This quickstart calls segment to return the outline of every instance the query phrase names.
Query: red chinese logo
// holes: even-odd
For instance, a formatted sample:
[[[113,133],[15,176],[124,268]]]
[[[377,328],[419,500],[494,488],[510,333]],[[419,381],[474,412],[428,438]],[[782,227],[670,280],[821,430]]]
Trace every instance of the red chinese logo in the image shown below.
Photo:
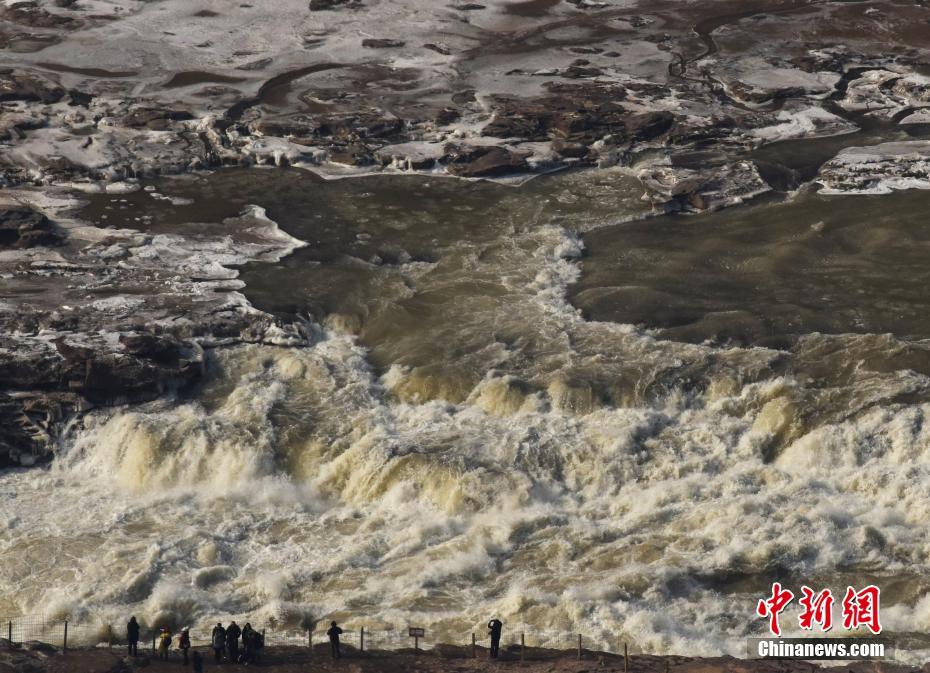
[[[832,609],[834,598],[830,589],[825,589],[818,593],[806,586],[802,586],[801,590],[803,595],[799,602],[804,609],[799,618],[799,625],[801,629],[811,630],[814,624],[819,624],[822,631],[826,632],[832,629]]]
[[[772,595],[769,599],[760,600],[757,606],[757,613],[760,617],[764,617],[768,616],[770,621],[770,630],[774,635],[779,636],[781,632],[779,624],[779,615],[791,601],[795,595],[789,590],[782,590],[781,584],[777,582],[772,584]]]
[[[880,589],[876,586],[870,585],[858,591],[848,586],[842,604],[842,622],[844,630],[852,630],[864,626],[876,635],[882,632],[879,616],[880,606]],[[799,628],[803,630],[812,630],[815,625],[823,632],[829,632],[833,626],[833,616],[834,596],[830,589],[824,589],[818,592],[807,586],[801,586],[802,597],[798,601],[802,609],[798,617]],[[770,632],[777,637],[781,635],[779,616],[795,597],[794,593],[775,581],[770,597],[759,600],[756,610],[759,617],[768,618]]]
[[[848,631],[865,625],[873,634],[879,634],[882,629],[879,619],[880,589],[874,585],[870,585],[857,592],[852,587],[848,587],[842,604],[843,612],[843,625]]]

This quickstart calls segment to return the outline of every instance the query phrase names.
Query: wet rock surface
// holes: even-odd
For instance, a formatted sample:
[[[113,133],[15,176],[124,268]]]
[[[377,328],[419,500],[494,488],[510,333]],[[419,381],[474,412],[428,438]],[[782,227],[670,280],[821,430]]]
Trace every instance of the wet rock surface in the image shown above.
[[[823,186],[826,193],[862,193],[881,194],[900,189],[930,189],[930,141],[916,141],[892,142],[870,146],[846,148],[823,166],[818,177],[818,182]]]
[[[9,26],[41,26],[55,45],[0,63],[0,137],[9,146],[0,162],[1,184],[114,181],[228,165],[297,164],[324,173],[437,170],[460,176],[506,178],[573,166],[633,165],[642,152],[659,152],[668,159],[714,144],[726,152],[748,151],[762,143],[848,131],[861,115],[895,124],[927,107],[927,78],[920,72],[929,46],[924,35],[907,29],[908,22],[926,21],[927,8],[888,4],[867,15],[866,8],[831,2],[675,3],[646,7],[635,1],[504,6],[361,3],[338,0],[284,3],[244,47],[224,36],[248,28],[258,10],[246,4],[232,12],[197,12],[183,29],[161,23],[182,5],[172,0],[158,7],[135,1],[124,12],[90,14],[81,4],[38,0],[5,6],[2,20]],[[148,21],[178,52],[153,55],[126,43],[124,37]],[[416,143],[452,148],[429,161],[381,160],[389,147]],[[497,145],[493,169],[463,169],[461,147]],[[103,22],[108,29],[96,56],[86,53],[80,42]],[[901,42],[893,57],[872,29],[877,22]],[[400,19],[414,11],[422,20],[413,33]]]
[[[0,247],[27,248],[37,246],[45,246],[56,245],[62,243],[62,238],[45,215],[33,209],[11,207],[9,208],[0,208]]]
[[[30,465],[48,459],[70,420],[95,406],[145,401],[184,391],[203,377],[203,347],[246,342],[265,342],[292,345],[309,341],[312,332],[300,325],[281,325],[270,316],[253,309],[237,291],[236,271],[224,265],[264,259],[274,260],[303,244],[281,232],[257,207],[225,221],[222,230],[190,240],[178,234],[99,229],[74,222],[69,214],[80,202],[67,198],[51,203],[46,192],[42,197],[51,217],[32,205],[0,205],[0,276],[4,290],[0,307],[0,465]],[[24,201],[41,195],[20,191],[15,194]]]
[[[46,104],[56,103],[64,97],[65,91],[55,83],[43,77],[22,73],[17,73],[9,69],[0,74],[0,102],[15,101],[36,102]]]
[[[449,173],[461,177],[486,177],[506,174],[518,171],[524,164],[524,158],[514,152],[498,147],[454,147],[448,149],[447,157]]]

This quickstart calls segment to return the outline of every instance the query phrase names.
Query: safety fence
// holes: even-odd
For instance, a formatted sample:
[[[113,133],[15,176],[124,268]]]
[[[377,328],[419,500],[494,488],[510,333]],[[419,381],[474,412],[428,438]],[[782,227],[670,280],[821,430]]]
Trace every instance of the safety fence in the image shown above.
[[[14,643],[41,642],[63,649],[94,647],[124,647],[127,641],[126,624],[111,624],[101,620],[77,620],[31,616],[20,616],[0,622],[0,636]],[[377,628],[343,626],[340,641],[347,650],[372,651],[396,651],[410,649],[430,649],[439,645],[463,647],[475,653],[478,648],[486,648],[490,645],[487,630],[482,628],[463,633],[442,628],[434,629],[427,627],[417,630],[409,627]],[[628,647],[620,638],[588,625],[577,625],[567,630],[545,630],[518,623],[505,626],[500,644],[501,648],[521,655],[531,649],[586,651],[593,651],[628,654]],[[308,629],[286,628],[276,624],[264,625],[244,618],[236,621],[240,627],[250,622],[253,629],[263,634],[265,649],[326,646],[328,622],[321,622]],[[188,626],[193,646],[210,644],[212,630],[217,622]],[[154,650],[159,630],[157,626],[140,624],[139,650]],[[169,625],[175,633],[179,630],[181,626]],[[224,626],[229,625],[229,619],[223,619]]]

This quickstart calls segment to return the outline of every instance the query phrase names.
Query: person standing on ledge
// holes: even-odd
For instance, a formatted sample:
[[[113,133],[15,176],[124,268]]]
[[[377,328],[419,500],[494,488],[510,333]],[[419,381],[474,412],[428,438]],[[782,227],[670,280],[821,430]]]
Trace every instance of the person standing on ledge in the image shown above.
[[[333,660],[341,658],[340,645],[340,635],[344,631],[337,625],[336,621],[332,621],[331,626],[327,632],[331,645],[332,656]]]
[[[226,632],[221,623],[217,623],[217,625],[213,628],[211,636],[211,642],[215,655],[215,662],[219,665],[222,661],[225,646]]]
[[[490,658],[498,658],[499,648],[503,624],[500,620],[495,618],[488,622],[488,628],[491,642],[490,649]]]
[[[169,657],[169,650],[172,640],[172,636],[168,626],[163,626],[159,635],[158,650],[159,659],[167,661]]]
[[[183,661],[184,665],[188,665],[188,651],[191,647],[190,635],[189,634],[189,629],[185,627],[182,630],[179,637],[178,646],[183,655]]]
[[[135,616],[131,616],[127,626],[128,654],[132,656],[138,656],[138,645],[140,630],[140,628]]]
[[[249,663],[252,661],[254,653],[254,640],[255,632],[251,626],[251,624],[247,622],[243,627],[241,636],[244,653],[241,658],[245,663]]]
[[[241,634],[241,630],[234,620],[232,621],[226,630],[227,657],[230,662],[237,663],[238,659],[239,638]]]

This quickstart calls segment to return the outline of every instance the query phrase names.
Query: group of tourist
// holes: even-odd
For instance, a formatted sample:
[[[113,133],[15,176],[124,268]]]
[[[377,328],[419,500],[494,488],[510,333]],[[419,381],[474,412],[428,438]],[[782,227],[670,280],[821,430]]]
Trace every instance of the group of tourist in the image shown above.
[[[264,644],[264,635],[247,623],[241,628],[233,620],[226,628],[218,622],[211,632],[211,643],[217,664],[227,662],[247,664],[257,661]],[[203,658],[196,649],[189,660],[188,652],[191,648],[189,629],[185,627],[180,631],[176,648],[183,654],[183,664],[192,663],[194,673],[203,673]],[[156,646],[159,659],[168,660],[173,637],[169,627],[164,625],[158,632]],[[491,643],[490,654],[491,658],[497,658],[503,625],[499,619],[493,619],[487,624]],[[127,636],[130,655],[137,656],[140,628],[134,615],[127,624]],[[331,646],[332,659],[341,658],[340,635],[344,632],[333,620],[327,632]]]
[[[216,663],[229,662],[246,664],[256,662],[264,646],[264,635],[252,628],[251,624],[247,623],[241,628],[233,621],[225,629],[220,622],[212,630],[210,643],[214,651]],[[185,627],[181,630],[175,648],[182,653],[184,665],[191,664],[195,673],[201,673],[203,668],[203,657],[196,649],[189,658],[191,643],[189,629]],[[168,626],[163,626],[156,635],[155,642],[156,651],[159,659],[168,660],[171,647],[174,642],[172,632]],[[127,624],[127,635],[129,655],[138,656],[138,645],[140,634],[140,627],[134,615]]]
[[[237,663],[252,663],[257,659],[264,645],[264,637],[262,633],[253,629],[250,623],[246,623],[241,629],[233,620],[225,629],[220,622],[213,628],[211,636],[211,644],[214,651],[216,663],[220,663],[224,660]]]

